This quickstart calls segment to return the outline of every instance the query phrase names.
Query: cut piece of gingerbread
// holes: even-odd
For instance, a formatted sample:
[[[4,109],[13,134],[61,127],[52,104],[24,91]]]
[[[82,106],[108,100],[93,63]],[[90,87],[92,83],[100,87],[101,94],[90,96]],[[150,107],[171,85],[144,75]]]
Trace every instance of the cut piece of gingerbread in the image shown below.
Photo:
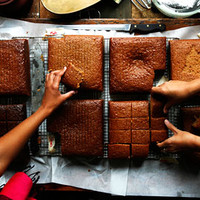
[[[149,128],[149,118],[147,117],[145,118],[133,118],[131,119],[132,123],[132,130],[148,130]]]
[[[161,118],[151,118],[151,130],[166,130],[167,128],[164,122],[165,119],[167,119],[163,117]]]
[[[48,118],[47,123],[47,127],[48,131],[53,132],[57,132],[61,134],[61,150],[63,156],[69,155],[90,156],[103,156],[103,100],[68,100],[65,104],[61,106]]]
[[[167,130],[151,130],[151,142],[161,142],[167,139],[168,138],[168,134]]]
[[[163,110],[165,105],[166,99],[161,96],[155,95],[152,96],[152,94],[150,100],[150,105],[151,117],[156,118],[166,117],[166,115]]]
[[[131,118],[119,118],[117,119],[109,119],[109,129],[112,130],[130,130],[131,128]]]
[[[132,101],[132,118],[149,117],[149,102],[147,101]]]
[[[1,76],[0,81],[0,95],[24,95],[29,96],[31,95],[30,74],[30,68],[29,51],[28,40],[24,39],[15,39],[13,40],[1,40],[0,43],[0,72]]]
[[[62,79],[62,83],[63,83],[68,86],[72,89],[77,89],[81,87],[81,83],[83,82],[84,78],[84,72],[80,69],[76,68],[72,63],[68,63],[67,65],[66,63],[66,70],[64,75]]]
[[[108,158],[113,159],[130,159],[130,144],[108,144]]]
[[[150,92],[153,85],[154,71],[160,69],[165,69],[166,61],[166,38],[159,38],[154,37],[154,38],[133,37],[131,38],[111,38],[110,41],[110,93],[131,92]]]
[[[144,159],[148,157],[149,151],[149,144],[131,144],[131,150],[132,156],[133,158],[137,158]]]
[[[148,130],[132,130],[132,143],[135,144],[149,144],[150,142],[150,131]]]
[[[109,101],[109,117],[112,118],[131,118],[131,111],[132,107],[131,109],[132,102],[130,101]]]
[[[109,143],[112,144],[122,143],[121,144],[131,143],[131,130],[110,130],[109,133]]]
[[[171,70],[171,79],[174,80],[190,81],[195,79],[200,78],[200,43],[199,39],[188,39],[186,40],[171,40],[170,42]]]
[[[95,90],[102,91],[103,89],[103,36],[91,35],[67,35],[62,38],[49,38],[48,49],[48,70],[56,70],[63,69],[68,63],[72,63],[78,70],[83,71],[84,75],[83,80],[81,83],[81,89]]]

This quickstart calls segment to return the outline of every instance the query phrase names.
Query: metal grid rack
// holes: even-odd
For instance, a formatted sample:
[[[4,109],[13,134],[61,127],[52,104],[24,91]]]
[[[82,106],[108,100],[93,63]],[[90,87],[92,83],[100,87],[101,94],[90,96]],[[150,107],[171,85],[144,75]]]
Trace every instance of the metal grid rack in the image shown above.
[[[27,101],[27,116],[29,116],[37,109],[40,104],[44,90],[45,76],[48,72],[48,38],[36,37],[33,38],[29,37],[29,41],[30,51],[31,76],[32,82],[32,94],[31,98]],[[80,91],[76,96],[71,98],[80,99],[104,99],[104,123],[103,127],[104,133],[104,158],[107,158],[108,154],[107,145],[109,141],[109,137],[108,134],[109,130],[108,126],[109,122],[108,121],[109,117],[108,108],[108,100],[150,100],[150,94],[142,94],[138,95],[136,94],[116,95],[110,95],[109,90],[109,38],[104,38],[104,92],[90,92],[86,94]],[[32,150],[30,155],[38,155],[42,156],[46,155],[57,156],[61,156],[61,151],[60,138],[59,134],[53,133],[47,133],[46,120],[39,126],[38,133],[39,140],[30,140],[29,145],[32,146],[38,145],[39,151],[35,154]],[[178,38],[167,38],[167,53],[166,68],[165,72],[160,73],[156,73],[154,83],[154,87],[163,75],[168,78],[169,74],[169,40],[176,39]],[[173,107],[169,113],[169,119],[174,125],[178,125],[179,107]],[[55,151],[50,153],[48,147],[49,142],[48,140],[49,136],[53,136],[55,139]],[[164,155],[151,150],[147,159],[159,159]],[[66,92],[66,88],[61,83],[60,89],[61,93]],[[170,157],[176,158],[179,156],[176,154],[166,154]],[[13,101],[8,100],[6,104],[13,103]],[[173,133],[169,131],[169,137],[173,135]],[[34,145],[30,143],[34,141]]]

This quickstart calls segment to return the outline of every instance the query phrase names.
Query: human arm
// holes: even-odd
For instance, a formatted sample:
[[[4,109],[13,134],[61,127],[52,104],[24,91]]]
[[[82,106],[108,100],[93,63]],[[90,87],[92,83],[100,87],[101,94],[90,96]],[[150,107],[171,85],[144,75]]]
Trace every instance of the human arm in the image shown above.
[[[34,132],[43,121],[44,119],[50,115],[53,111],[55,109],[63,102],[74,94],[75,94],[75,91],[71,91],[65,94],[61,94],[59,90],[59,85],[61,78],[64,73],[66,69],[65,68],[62,70],[60,70],[52,72],[46,76],[45,88],[45,92],[43,98],[42,103],[38,110],[32,115],[17,126],[6,134],[0,138],[0,177],[6,169],[10,163],[17,155]]]
[[[157,144],[158,147],[165,150],[165,152],[176,153],[176,152],[187,151],[200,151],[200,137],[185,131],[182,131],[178,129],[167,120],[165,120],[165,124],[174,134],[173,136],[160,143]]]
[[[190,97],[195,95],[200,92],[200,79],[196,79],[194,80],[189,82],[183,81],[169,80],[171,81],[166,82],[161,85],[157,87],[153,87],[152,89],[152,93],[153,95],[156,94],[161,95],[165,97],[167,101],[163,109],[164,113],[167,113],[170,107],[183,101],[189,98]]]

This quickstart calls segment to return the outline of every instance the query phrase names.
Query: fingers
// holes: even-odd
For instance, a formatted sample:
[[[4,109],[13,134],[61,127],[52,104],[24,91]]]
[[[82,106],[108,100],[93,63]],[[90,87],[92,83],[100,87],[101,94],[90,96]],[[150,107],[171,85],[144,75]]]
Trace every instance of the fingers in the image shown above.
[[[157,145],[159,148],[163,148],[167,146],[167,140],[164,141],[159,143],[157,143]]]
[[[62,94],[63,101],[67,100],[69,98],[78,92],[76,91],[72,91],[68,92],[66,94]]]
[[[57,89],[59,88],[59,83],[60,85],[61,78],[65,72],[66,71],[66,67],[65,67],[61,70],[57,70],[52,72],[48,74],[47,73],[46,79],[46,83],[47,81],[48,85],[53,85],[54,88]]]
[[[179,130],[180,129],[178,129],[166,119],[164,122],[168,129],[169,129],[175,134],[177,134]]]
[[[154,94],[158,94],[163,95],[163,91],[162,87],[158,86],[159,87],[152,87],[151,93],[152,92]]]

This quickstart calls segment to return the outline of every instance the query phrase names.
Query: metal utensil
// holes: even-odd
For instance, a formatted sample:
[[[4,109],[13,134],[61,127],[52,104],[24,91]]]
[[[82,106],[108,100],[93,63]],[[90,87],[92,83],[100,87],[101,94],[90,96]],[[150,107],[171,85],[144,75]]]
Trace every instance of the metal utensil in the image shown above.
[[[76,30],[105,30],[109,31],[113,30],[121,32],[128,32],[131,34],[134,32],[145,33],[149,33],[159,31],[164,31],[166,28],[167,27],[163,24],[102,24],[98,25],[98,24],[96,25],[71,25],[67,26],[71,29]]]
[[[151,9],[151,0],[131,0],[131,1],[140,11],[144,11],[144,9]]]

